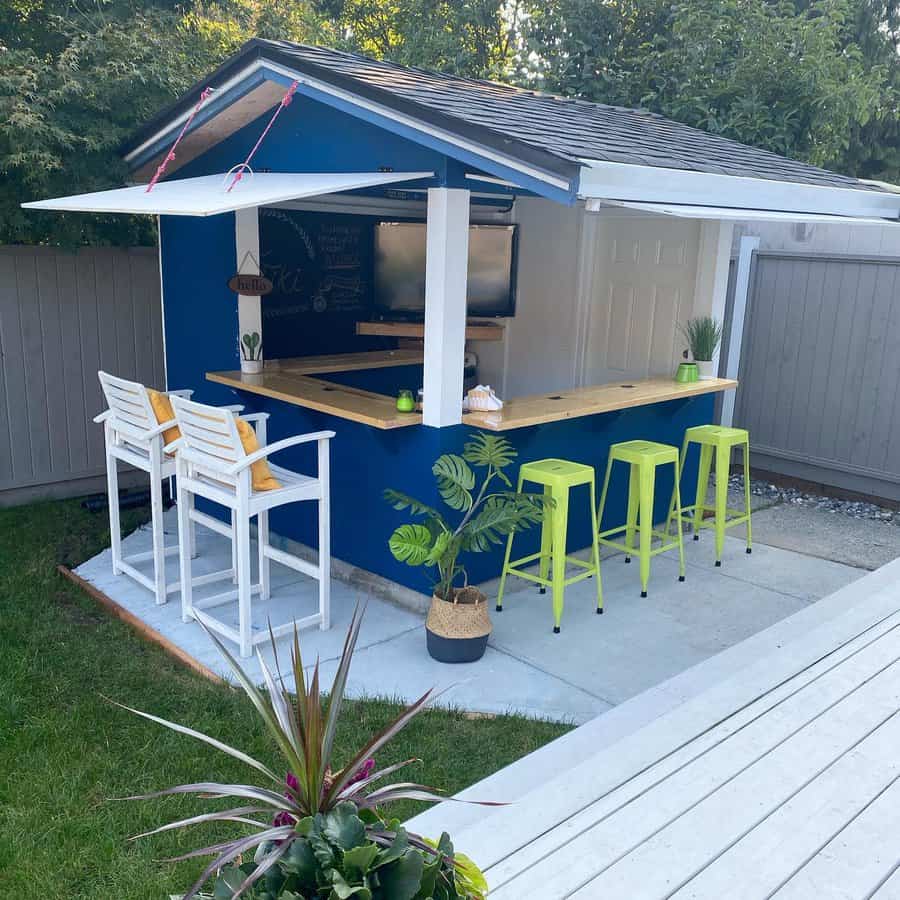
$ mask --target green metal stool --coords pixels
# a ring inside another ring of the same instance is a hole
[[[725,529],[747,522],[747,555],[752,552],[749,463],[749,432],[744,429],[714,425],[690,427],[685,433],[679,470],[679,480],[683,470],[689,445],[696,442],[700,447],[700,461],[695,503],[682,509],[682,518],[692,520],[694,540],[699,540],[699,529],[704,528],[715,528],[716,561],[714,566],[721,567]],[[744,511],[728,508],[727,495],[731,454],[734,447],[743,447],[744,470],[745,507]],[[714,507],[706,504],[706,496],[714,450],[715,454],[716,490]],[[707,512],[714,513],[712,521],[706,521],[703,516]],[[668,523],[676,512],[670,507]]]
[[[680,490],[678,480],[678,450],[674,446],[643,440],[635,440],[611,445],[597,519],[602,520],[613,463],[618,461],[630,464],[630,476],[626,524],[599,533],[599,543],[626,552],[625,562],[630,562],[630,556],[634,549],[634,534],[637,529],[639,533],[638,553],[640,564],[641,597],[647,596],[651,557],[677,547],[679,552],[679,581],[685,581],[685,565],[680,512],[678,519],[677,539],[671,540],[667,528],[665,532],[653,529],[653,514],[656,470],[659,465],[673,464],[675,471],[675,483],[672,502],[676,509],[681,510]],[[610,536],[625,532],[625,543],[609,540]],[[662,539],[662,544],[651,550],[653,536]]]
[[[597,535],[595,476],[594,467],[558,459],[545,459],[520,466],[517,490],[521,492],[525,481],[543,485],[544,493],[556,502],[547,512],[542,523],[541,547],[538,552],[510,562],[514,534],[509,534],[496,605],[497,612],[501,611],[506,578],[508,573],[539,584],[544,594],[548,585],[552,590],[554,633],[559,633],[564,603],[564,591],[567,586],[596,575],[597,597],[597,614],[603,613],[602,592]],[[593,540],[592,549],[592,560],[588,562],[566,555],[569,492],[572,487],[589,485]],[[534,575],[520,569],[539,559],[539,575]],[[567,579],[565,575],[567,563],[583,570]],[[552,575],[548,577],[552,563]]]

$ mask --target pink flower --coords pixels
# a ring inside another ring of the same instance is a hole
[[[348,785],[356,784],[368,778],[374,770],[375,764],[374,758],[367,758],[363,764],[354,776],[349,779]]]

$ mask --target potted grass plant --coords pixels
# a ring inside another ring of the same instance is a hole
[[[697,364],[699,379],[708,380],[715,378],[715,372],[713,366],[713,358],[722,336],[722,325],[712,316],[703,316],[690,319],[682,328],[683,333],[687,341],[694,360]]]
[[[263,369],[262,348],[262,342],[259,332],[251,332],[243,335],[239,343],[241,358],[241,372],[248,374],[257,374],[261,373]]]
[[[397,560],[412,566],[420,566],[435,572],[433,595],[426,626],[428,652],[438,661],[451,663],[475,661],[483,656],[492,627],[484,594],[468,584],[468,576],[459,558],[465,553],[488,551],[500,544],[508,535],[542,521],[546,506],[553,502],[541,494],[516,492],[505,471],[518,455],[508,440],[495,435],[476,433],[464,444],[462,455],[444,454],[432,466],[441,500],[459,516],[455,524],[437,509],[394,489],[385,490],[385,497],[398,511],[408,511],[417,521],[400,525],[389,538],[389,549]]]
[[[183,854],[177,860],[212,857],[183,899],[322,900],[326,898],[353,898],[357,900],[483,900],[488,888],[483,875],[471,860],[455,851],[446,832],[437,842],[408,832],[383,810],[393,801],[403,799],[443,801],[446,797],[415,783],[381,784],[384,779],[417,759],[377,768],[373,757],[433,699],[429,690],[339,767],[334,764],[334,741],[340,718],[348,674],[364,611],[356,607],[327,703],[323,706],[319,690],[319,660],[307,680],[295,629],[289,674],[293,679],[293,691],[288,691],[272,638],[275,675],[259,654],[266,690],[259,690],[217,638],[205,629],[228,663],[273,740],[287,774],[282,775],[242,751],[195,730],[128,707],[124,709],[207,744],[247,765],[257,777],[256,784],[224,784],[211,781],[176,786],[132,799],[148,799],[187,794],[214,801],[229,799],[233,808],[225,809],[217,802],[214,810],[160,826],[138,838],[204,823],[235,823],[239,831],[232,839]],[[212,893],[202,893],[212,880]]]

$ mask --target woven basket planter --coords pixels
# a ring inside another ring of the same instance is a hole
[[[475,588],[468,587],[455,590],[452,603],[434,595],[426,622],[427,644],[429,654],[438,661],[449,663],[473,662],[481,658],[485,651],[492,628],[487,606],[487,598]]]

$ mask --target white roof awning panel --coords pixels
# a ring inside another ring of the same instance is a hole
[[[234,175],[214,175],[160,182],[148,193],[146,185],[141,185],[21,204],[24,208],[74,212],[207,216],[250,207],[270,205],[286,201],[399,182],[431,178],[432,172],[383,173],[246,173],[230,192],[226,190]]]
[[[600,212],[604,210],[626,209],[651,215],[683,218],[734,221],[759,221],[889,225],[900,224],[900,220],[874,217],[821,214],[817,213],[789,212],[683,204],[628,201],[616,201],[588,200],[587,209],[592,212]]]

